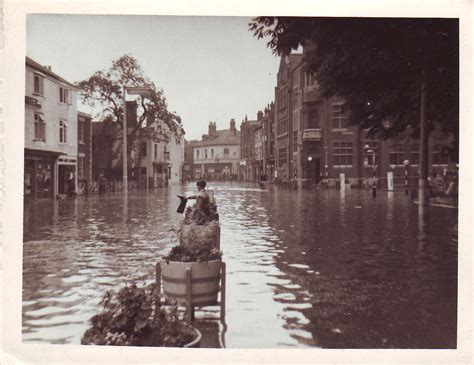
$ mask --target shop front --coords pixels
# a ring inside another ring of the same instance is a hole
[[[67,155],[61,155],[58,159],[58,194],[63,195],[75,195],[77,188],[77,158]]]
[[[47,151],[29,149],[25,149],[24,176],[24,197],[25,201],[48,198],[54,198],[56,189],[55,183],[56,179],[55,167],[60,153]]]

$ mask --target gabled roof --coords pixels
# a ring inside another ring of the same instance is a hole
[[[197,142],[192,145],[197,147],[201,146],[222,145],[238,145],[240,140],[240,131],[236,130],[235,134],[229,129],[224,130],[217,130],[215,135],[206,139]]]
[[[30,57],[26,56],[26,60],[25,64],[30,67],[50,76],[59,81],[62,83],[66,84],[72,88],[78,90],[78,87],[72,83],[66,80],[46,67],[42,65],[30,58]]]

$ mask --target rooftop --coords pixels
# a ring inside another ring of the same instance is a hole
[[[230,129],[223,130],[217,130],[213,136],[206,139],[199,141],[195,141],[192,146],[200,146],[223,145],[238,145],[240,140],[240,131],[236,130],[235,133]]]
[[[77,86],[63,78],[57,74],[53,72],[50,68],[44,66],[35,61],[31,58],[27,56],[26,57],[26,62],[25,64],[30,67],[50,76],[67,85],[75,89],[78,89]]]

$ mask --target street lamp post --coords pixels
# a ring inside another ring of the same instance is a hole
[[[377,191],[376,172],[375,157],[376,159],[375,149],[370,149],[370,146],[367,144],[364,146],[367,151],[368,154],[372,153],[373,160],[372,161],[373,170],[373,174],[372,193],[373,197],[376,197]]]
[[[408,186],[409,186],[408,181],[408,172],[409,162],[408,160],[404,160],[403,162],[405,169],[405,195],[408,195],[409,193],[409,191]]]
[[[142,97],[148,95],[152,90],[146,87],[128,87],[124,85],[123,88],[123,103],[124,107],[123,122],[123,142],[122,151],[123,157],[122,155],[123,163],[123,179],[122,183],[124,192],[128,192],[128,164],[127,141],[127,133],[128,135],[127,125],[126,97],[127,92],[131,95],[141,95]]]

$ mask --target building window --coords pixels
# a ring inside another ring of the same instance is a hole
[[[347,128],[347,119],[343,112],[342,107],[343,109],[343,103],[339,102],[340,103],[333,103],[332,106],[332,111],[333,129],[342,129]]]
[[[83,121],[79,121],[79,129],[78,134],[79,134],[78,138],[80,143],[84,143],[85,142],[85,138],[84,133],[85,135],[84,127],[85,129],[85,123]]]
[[[304,86],[306,87],[311,86],[315,84],[315,78],[312,72],[308,71],[304,73]]]
[[[420,144],[418,143],[413,143],[415,144],[411,144],[410,151],[410,156],[409,163],[412,165],[417,165],[419,164],[420,154]]]
[[[403,161],[405,160],[405,153],[404,146],[400,143],[391,146],[389,156],[389,161],[390,165],[403,165]]]
[[[339,167],[348,167],[352,166],[353,145],[352,142],[333,142],[333,165]]]
[[[206,148],[204,151],[204,156],[205,154],[204,158],[207,159],[208,157],[208,151]]]
[[[67,143],[67,123],[63,121],[60,121],[59,124],[59,142],[62,143]]]
[[[364,144],[364,165],[367,166],[373,166],[377,164],[378,157],[377,148],[377,142],[375,141],[365,141]]]
[[[319,128],[320,122],[319,115],[319,111],[315,109],[311,109],[308,114],[307,127],[308,129],[312,129]]]
[[[140,145],[140,153],[142,157],[146,157],[147,155],[147,144],[146,142],[142,142]]]
[[[211,158],[214,158],[214,151],[211,147]]]
[[[35,130],[34,139],[36,140],[45,141],[45,125],[42,114],[35,113],[34,116],[34,132]]]
[[[59,97],[59,101],[62,103],[69,103],[68,93],[69,95],[68,89],[61,87],[59,89],[60,92]]]
[[[279,121],[277,125],[277,134],[280,135],[287,133],[288,129],[287,121],[285,120],[283,121]]]
[[[274,157],[275,153],[275,143],[276,142],[272,141],[270,143],[270,156],[273,157]]]
[[[196,150],[196,159],[199,159],[200,155],[200,151],[198,150]]]
[[[39,95],[43,95],[44,93],[44,77],[38,74],[35,74],[34,77],[34,93]]]
[[[433,146],[432,157],[432,164],[435,165],[448,165],[449,161],[449,154],[446,147],[444,145],[440,144],[436,144]]]
[[[297,152],[298,148],[297,149],[298,145],[298,131],[293,131],[293,152]]]
[[[278,152],[278,156],[279,166],[282,167],[285,163],[286,165],[287,159],[287,148],[283,147],[284,148],[279,148]]]
[[[158,144],[155,143],[154,146],[154,158],[157,159],[158,157]]]
[[[79,179],[83,179],[84,177],[84,168],[85,158],[83,157],[78,157],[78,177]]]

